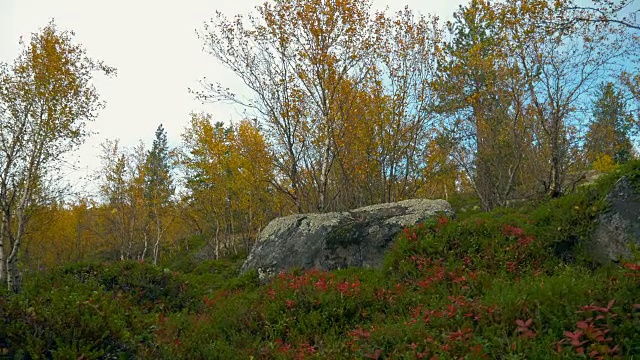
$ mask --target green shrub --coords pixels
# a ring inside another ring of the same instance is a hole
[[[166,263],[171,270],[134,262],[73,264],[28,278],[20,295],[2,293],[0,303],[0,345],[7,344],[15,358],[154,359],[233,359],[417,358],[514,359],[628,358],[640,352],[640,265],[637,261],[617,266],[596,267],[581,253],[580,243],[588,237],[597,215],[607,207],[602,199],[621,175],[627,175],[636,184],[640,183],[640,168],[637,162],[624,165],[594,185],[580,188],[573,194],[532,206],[481,213],[471,210],[456,219],[440,217],[404,231],[395,240],[382,269],[347,269],[331,272],[294,270],[279,275],[266,285],[260,285],[255,271],[238,276],[242,258],[200,262],[176,259]]]
[[[21,294],[11,296],[4,307],[4,316],[8,320],[5,329],[10,349],[14,349],[16,358],[38,359],[43,358],[73,358],[100,359],[124,356],[130,358],[135,356],[139,344],[150,341],[152,335],[148,332],[153,323],[129,297],[103,291],[104,287],[95,279],[87,279],[81,282],[71,277],[62,277],[54,281],[38,281],[40,288],[31,287],[24,290]]]

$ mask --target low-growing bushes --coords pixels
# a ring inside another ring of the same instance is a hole
[[[294,270],[279,275],[266,285],[260,285],[255,271],[237,277],[240,261],[221,260],[181,266],[179,272],[134,262],[73,264],[28,278],[22,293],[0,297],[0,348],[6,344],[15,358],[106,359],[118,358],[167,359],[315,359],[337,358],[402,359],[481,359],[490,358],[513,359],[627,358],[640,352],[640,264],[631,260],[619,266],[595,267],[577,245],[587,237],[597,214],[605,208],[602,198],[615,179],[614,175],[599,184],[579,190],[576,194],[543,203],[529,210],[499,209],[491,213],[468,215],[459,220],[441,217],[401,232],[387,256],[383,269],[348,269],[332,272]]]

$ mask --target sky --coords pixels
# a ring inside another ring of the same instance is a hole
[[[179,144],[180,135],[190,119],[190,113],[204,111],[212,114],[217,121],[239,121],[242,117],[242,109],[226,104],[201,104],[188,92],[188,88],[197,89],[202,77],[219,82],[242,94],[242,83],[229,71],[217,63],[215,59],[202,50],[202,45],[195,32],[219,10],[228,17],[252,12],[263,0],[159,0],[116,0],[108,1],[86,0],[0,0],[0,62],[12,62],[20,52],[19,37],[27,38],[45,25],[53,18],[59,29],[75,31],[75,41],[86,47],[89,56],[117,68],[118,76],[109,78],[101,75],[96,76],[94,84],[106,105],[95,121],[89,124],[89,129],[95,132],[80,149],[69,157],[65,175],[77,188],[99,168],[100,144],[107,139],[120,139],[122,146],[134,146],[141,140],[150,147],[156,129],[161,122],[167,131],[170,144]],[[418,13],[438,15],[442,19],[449,19],[462,0],[372,0],[372,10],[398,11],[407,6]]]

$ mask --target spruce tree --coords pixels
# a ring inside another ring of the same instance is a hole
[[[633,157],[633,146],[630,140],[629,134],[631,122],[631,116],[626,106],[622,92],[617,89],[613,83],[610,82],[602,84],[598,90],[597,96],[593,106],[593,117],[586,136],[585,147],[588,161],[592,163],[603,156],[607,156],[617,163],[623,163],[629,160]]]
[[[151,220],[154,226],[155,238],[153,257],[154,264],[157,264],[160,242],[164,231],[163,222],[165,211],[175,190],[171,175],[168,141],[166,132],[161,123],[155,133],[155,138],[151,148],[147,155],[146,163],[145,186],[145,198],[148,207]]]

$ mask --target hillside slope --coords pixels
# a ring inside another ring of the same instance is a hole
[[[629,358],[640,353],[640,264],[638,259],[623,261],[621,265],[597,266],[586,256],[581,245],[593,229],[596,216],[607,208],[603,198],[616,179],[624,174],[640,185],[640,164],[634,163],[571,195],[520,209],[499,209],[489,213],[461,213],[456,220],[444,217],[403,231],[388,254],[382,270],[348,269],[334,272],[298,271],[278,275],[270,284],[260,286],[255,272],[236,277],[242,259],[205,262],[184,272],[133,262],[72,264],[26,279],[24,291],[18,295],[3,294],[0,298],[0,356],[22,359],[50,358],[63,359],[340,359],[344,358],[397,359],[501,358],[511,359]]]

